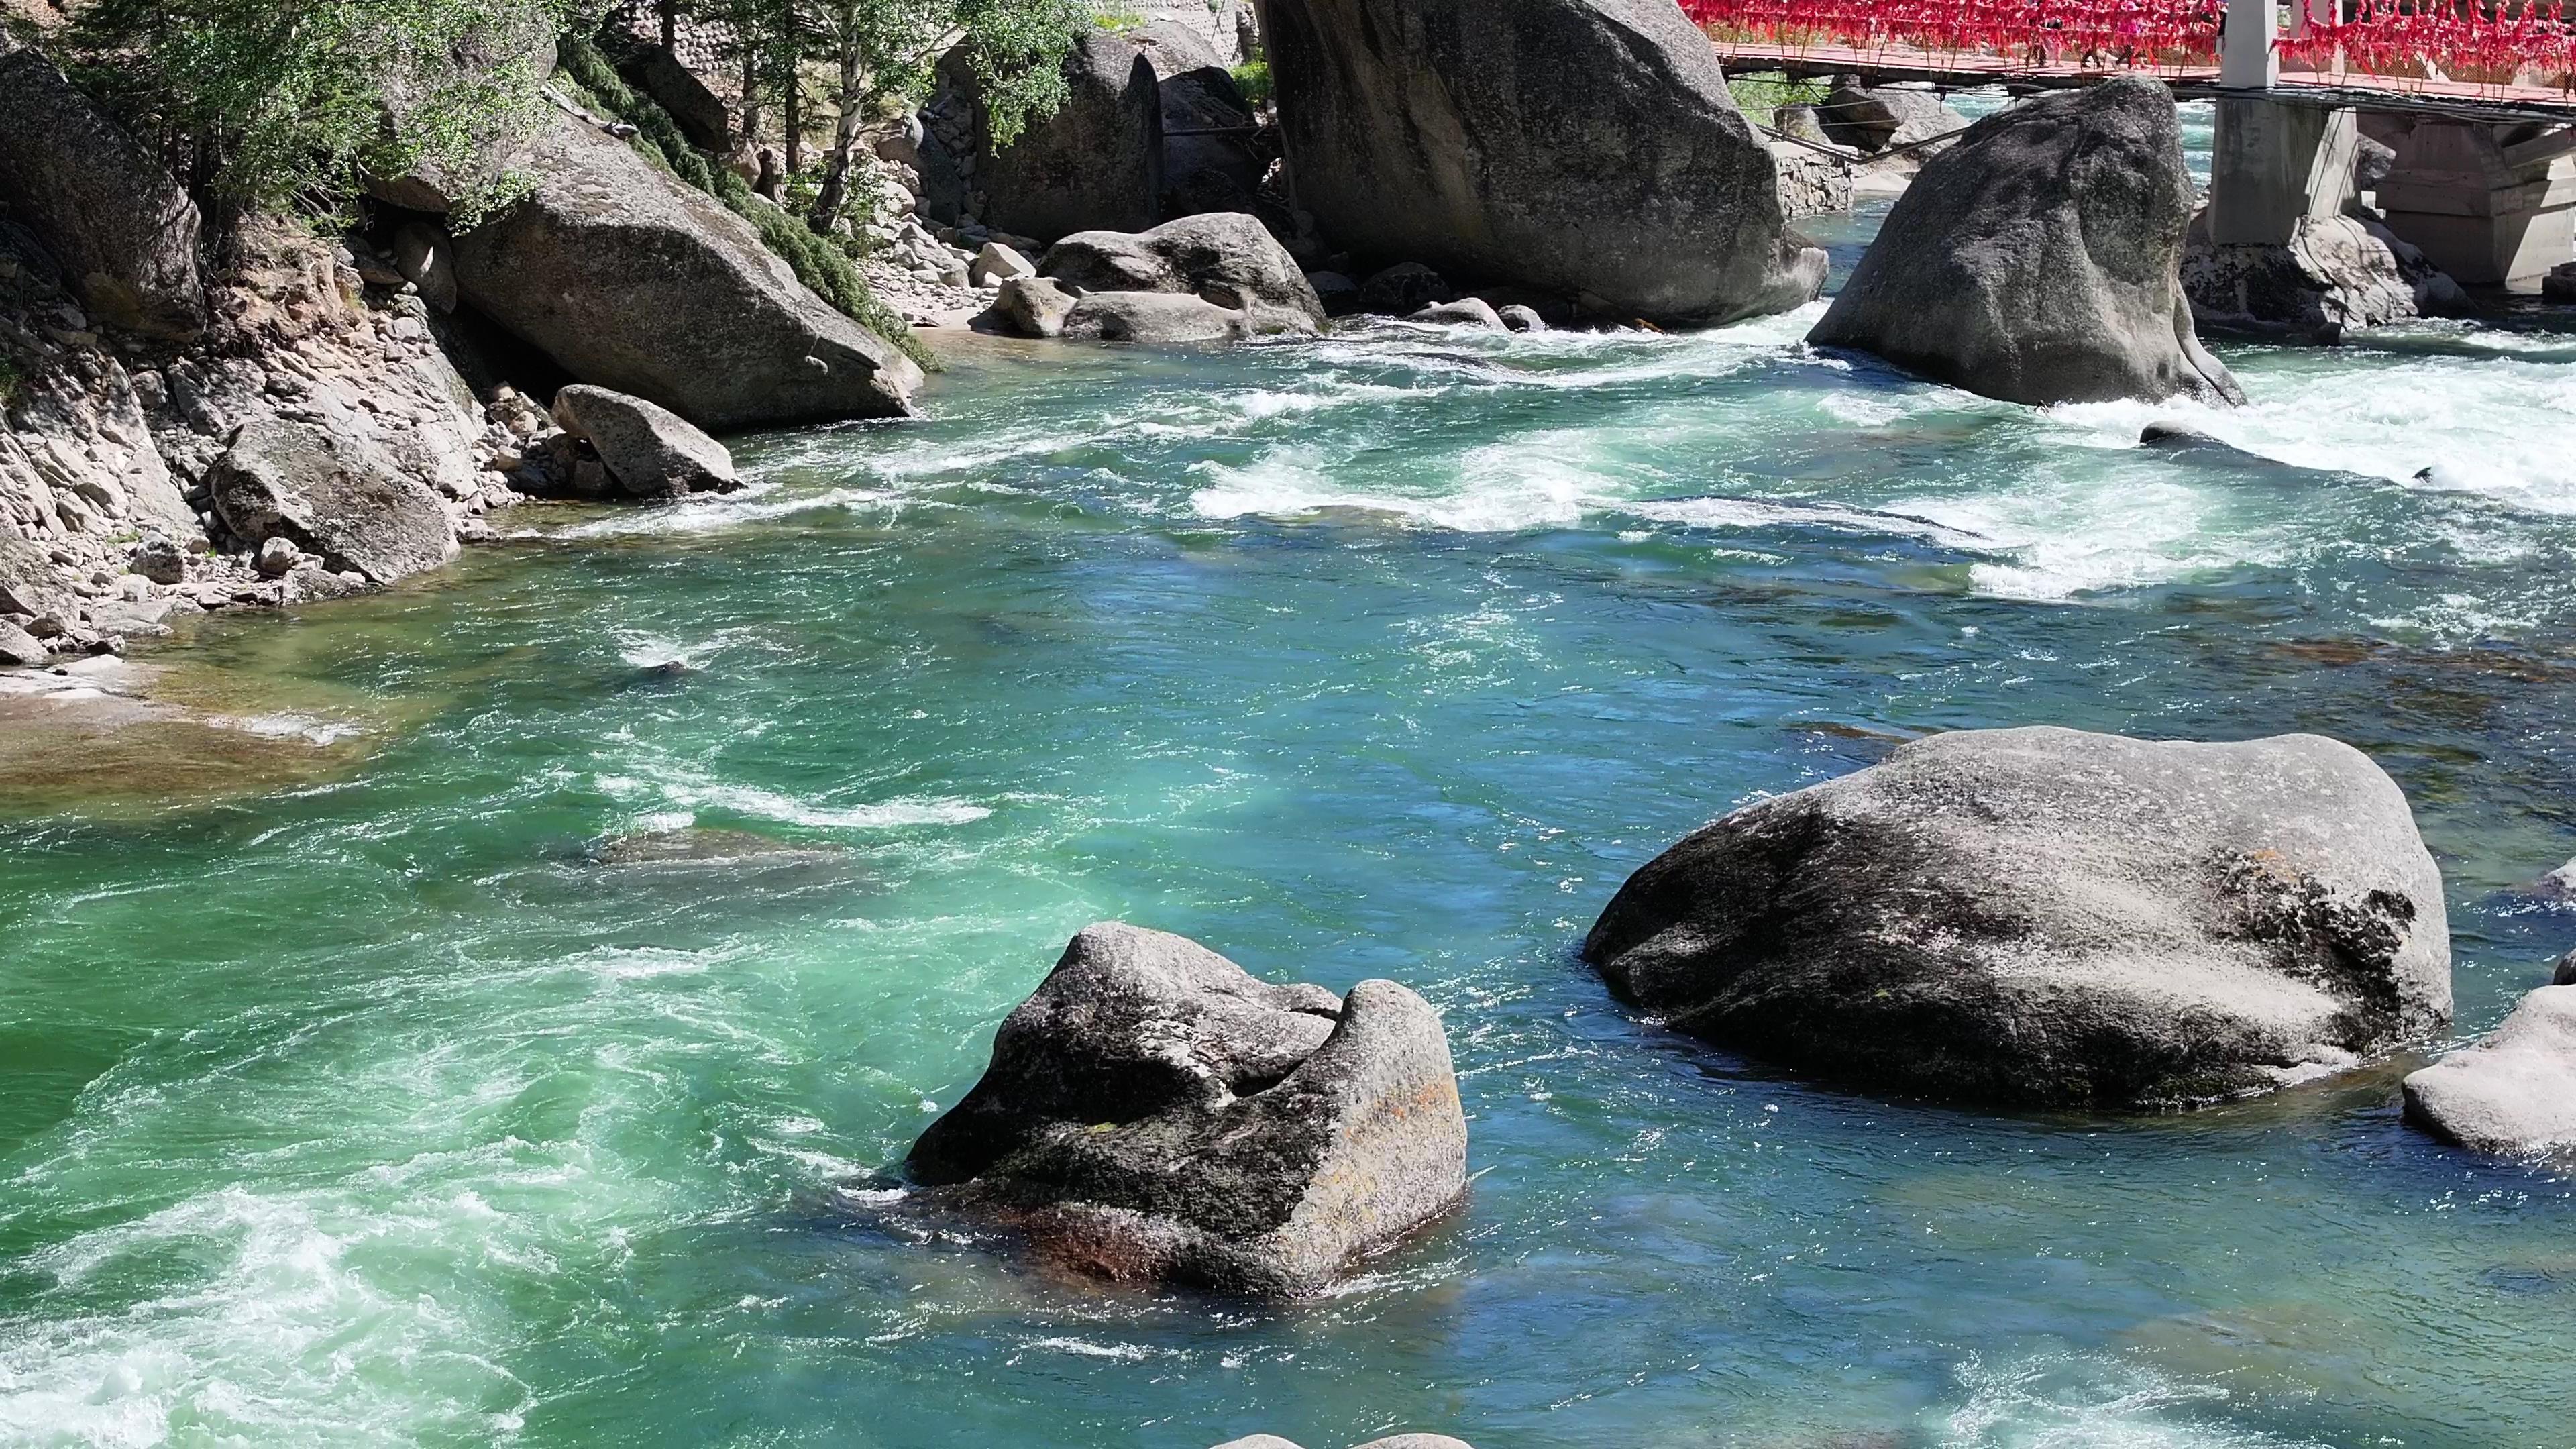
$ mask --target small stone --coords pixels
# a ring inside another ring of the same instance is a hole
[[[1036,275],[1036,268],[1027,258],[1014,248],[999,242],[987,242],[976,256],[969,270],[970,279],[977,286],[996,285],[1011,278]]]
[[[175,585],[185,578],[185,556],[176,543],[165,536],[154,534],[146,537],[137,545],[130,556],[129,565],[133,573],[156,584]]]

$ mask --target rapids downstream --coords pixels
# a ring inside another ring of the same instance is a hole
[[[1490,1447],[2576,1445],[2576,1183],[2447,1151],[2398,1124],[2394,1070],[2187,1117],[2099,1120],[1961,1113],[1820,1089],[1639,1024],[1571,953],[1628,871],[1733,804],[1859,768],[1920,731],[2036,722],[2203,739],[2314,729],[2366,748],[2404,785],[2447,878],[2463,1036],[2486,1029],[2576,941],[2576,910],[2528,889],[2576,847],[2576,331],[2428,323],[2331,352],[2221,348],[2253,400],[2235,414],[2127,405],[2026,411],[1803,349],[1816,309],[1709,334],[1504,337],[1397,326],[1207,354],[966,346],[921,423],[779,434],[741,448],[751,494],[644,511],[522,509],[519,538],[399,590],[290,617],[211,620],[165,660],[192,687],[366,750],[307,779],[172,805],[92,792],[13,800],[0,823],[0,1441],[8,1444],[1111,1446],[1193,1449],[1260,1429],[1322,1446],[1433,1427]],[[1470,1119],[1473,1191],[1464,1214],[1328,1302],[1296,1311],[1109,1293],[855,1227],[834,1192],[885,1168],[982,1068],[992,1029],[1080,925],[1110,917],[1190,934],[1274,980],[1400,979],[1445,1012]],[[724,869],[593,864],[588,841],[688,825],[763,833],[809,849]],[[2158,418],[2208,431],[2242,452],[2135,447]],[[1825,227],[1847,272],[1869,219]]]

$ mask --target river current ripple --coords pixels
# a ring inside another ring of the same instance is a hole
[[[2527,888],[2576,851],[2564,723],[2576,686],[2576,332],[2428,323],[2329,353],[2230,348],[2249,408],[2006,407],[1802,347],[1812,312],[1701,335],[1500,338],[1397,326],[1214,354],[968,349],[919,424],[818,430],[751,441],[747,496],[641,512],[531,511],[523,537],[402,590],[285,619],[210,622],[189,660],[371,734],[355,769],[217,802],[142,810],[67,800],[0,823],[0,1443],[1203,1446],[1259,1429],[1328,1447],[1411,1426],[1518,1446],[2556,1446],[2576,1442],[2576,1210],[2563,1173],[2469,1159],[2401,1128],[2391,1070],[2187,1117],[2107,1120],[1967,1113],[1825,1090],[1637,1023],[1570,954],[1627,871],[1730,806],[1861,767],[1921,731],[2040,722],[2205,739],[2316,729],[2369,749],[2406,787],[2448,879],[2464,1036],[2490,1027],[2576,938],[2576,912]],[[992,1028],[1081,924],[1109,917],[1191,933],[1273,980],[1404,980],[1444,1010],[1463,1078],[1476,1183],[1464,1213],[1319,1306],[1279,1312],[1057,1283],[960,1246],[876,1238],[834,1210],[831,1189],[883,1169],[979,1072]],[[816,848],[762,869],[675,871],[587,865],[585,841],[684,824],[759,831]],[[2160,456],[2133,443],[2159,417],[2205,429],[2243,450]]]

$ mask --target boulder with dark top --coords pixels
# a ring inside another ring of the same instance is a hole
[[[1594,926],[1582,950],[1618,994],[1681,1031],[1830,1077],[1935,1097],[2040,1106],[2122,1108],[2202,1102],[2263,1091],[2343,1070],[2440,1030],[2451,1012],[2449,945],[2440,877],[2397,786],[2360,751],[2313,734],[2235,743],[2156,742],[2042,727],[1939,734],[1901,746],[1880,766],[1743,808],[1692,835],[1634,874]]]
[[[907,414],[923,374],[902,352],[808,291],[742,218],[655,167],[627,145],[569,117],[560,117],[521,158],[535,185],[530,195],[456,240],[453,262],[460,295],[474,308],[544,352],[577,379],[651,400],[706,429],[724,431],[764,425]]]
[[[206,326],[206,307],[198,260],[199,212],[158,160],[86,97],[42,53],[29,48],[0,56],[0,202],[64,268],[91,316],[118,328],[162,338],[190,338]]]
[[[1244,213],[1217,213],[1174,220],[1137,235],[1094,230],[1066,237],[1049,248],[1039,265],[1040,273],[1084,292],[1145,292],[1188,293],[1248,314],[1256,332],[1315,331],[1326,319],[1323,304],[1297,263],[1256,218]]]
[[[1212,212],[1250,212],[1255,207],[1265,166],[1254,144],[1255,116],[1228,70],[1212,65],[1163,78],[1159,90],[1163,139],[1162,214],[1173,218]]]
[[[1355,313],[1363,309],[1362,294],[1359,283],[1343,273],[1326,270],[1306,273],[1308,283],[1314,290],[1328,317],[1340,317]]]
[[[2576,951],[2572,951],[2560,958],[2555,965],[2552,977],[2552,984],[2560,986],[2576,985]]]
[[[2558,984],[2528,993],[2494,1034],[2407,1077],[2402,1085],[2406,1119],[2443,1139],[2479,1152],[2509,1156],[2533,1156],[2576,1151],[2576,986]]]
[[[1410,315],[1424,307],[1456,299],[1457,291],[1437,270],[1418,262],[1402,262],[1380,269],[1360,284],[1361,307],[1368,312],[1392,315]]]
[[[1955,144],[1953,139],[1971,123],[1932,91],[1907,87],[1870,87],[1849,76],[1835,81],[1824,103],[1814,113],[1826,139],[1870,157],[1896,148],[1925,160]]]
[[[1342,998],[1319,986],[1269,986],[1194,941],[1130,926],[1104,923],[1077,934],[1044,984],[1002,1022],[984,1078],[914,1144],[907,1164],[923,1208],[987,1215],[1019,1231],[1044,1258],[1112,1280],[1179,1283],[1280,1297],[1309,1293],[1453,1207],[1465,1192],[1466,1127],[1439,1018],[1418,995],[1389,981],[1363,981]]]
[[[720,154],[730,150],[734,142],[732,112],[726,102],[669,50],[657,44],[641,45],[616,60],[615,67],[621,78],[661,106],[692,145]]]
[[[1060,335],[1068,339],[1160,344],[1181,344],[1240,340],[1252,332],[1245,312],[1219,306],[1194,295],[1156,292],[1092,292],[1080,297],[1066,314]]]
[[[740,487],[729,452],[719,443],[672,412],[645,400],[587,384],[560,388],[553,403],[553,417],[568,434],[590,444],[617,483],[630,495],[647,498],[670,497],[693,492],[728,492]]]
[[[253,547],[281,537],[303,552],[320,556],[331,572],[354,570],[382,584],[441,564],[457,552],[453,525],[439,497],[426,485],[403,472],[368,441],[328,419],[316,423],[262,414],[247,423],[207,472],[213,507],[232,536]]]
[[[1826,256],[1786,232],[1770,150],[1738,111],[1708,40],[1670,0],[1268,0],[1263,32],[1296,199],[1335,244],[1378,261],[1419,260],[1460,278],[1601,298],[1607,311],[1669,323],[1714,324],[1798,306],[1816,295],[1826,276]]]
[[[1154,70],[1132,43],[1097,28],[1081,35],[1062,64],[1070,95],[1056,112],[1034,120],[1008,146],[994,147],[987,113],[975,107],[972,189],[983,194],[982,206],[969,208],[989,227],[1048,241],[1084,230],[1142,231],[1161,217],[1162,153],[1161,103]]]
[[[1911,372],[1991,397],[2036,405],[2131,398],[2243,401],[2232,375],[2200,345],[2177,271],[2195,199],[2171,94],[2160,81],[2127,76],[2030,100],[1977,122],[1951,150],[1927,163],[1808,340],[1815,346],[1869,351]]]

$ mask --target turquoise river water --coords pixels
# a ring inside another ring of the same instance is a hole
[[[519,538],[389,594],[278,618],[213,619],[166,659],[267,699],[354,751],[307,777],[189,799],[30,796],[0,815],[0,1443],[37,1445],[656,1445],[1195,1449],[1260,1429],[1328,1449],[1403,1427],[1446,1429],[1489,1449],[1589,1446],[2576,1446],[2576,1201],[2564,1170],[2477,1161],[2400,1126],[2393,1067],[2255,1104],[2142,1120],[1997,1116],[1828,1091],[1639,1024],[1571,954],[1628,870],[1731,805],[1861,767],[1920,731],[2037,722],[2211,739],[2316,729],[2365,747],[2406,787],[2449,884],[2463,1037],[2491,1026],[2576,938],[2576,912],[2527,889],[2576,850],[2576,333],[2430,324],[2332,352],[2228,349],[2253,401],[2244,411],[1995,405],[1800,347],[1815,309],[1706,335],[1495,338],[1394,327],[1214,354],[973,348],[936,387],[929,421],[749,440],[750,494],[650,511],[523,510]],[[980,1071],[992,1029],[1079,925],[1105,917],[1188,932],[1275,980],[1408,982],[1446,1013],[1471,1122],[1473,1193],[1464,1213],[1319,1304],[1279,1310],[1060,1283],[975,1251],[872,1234],[834,1194],[886,1167]],[[829,848],[768,868],[673,871],[588,864],[586,841],[694,822]],[[2130,445],[2150,418],[2188,418],[2248,455],[2160,457]],[[1845,266],[1868,221],[1831,228]]]

